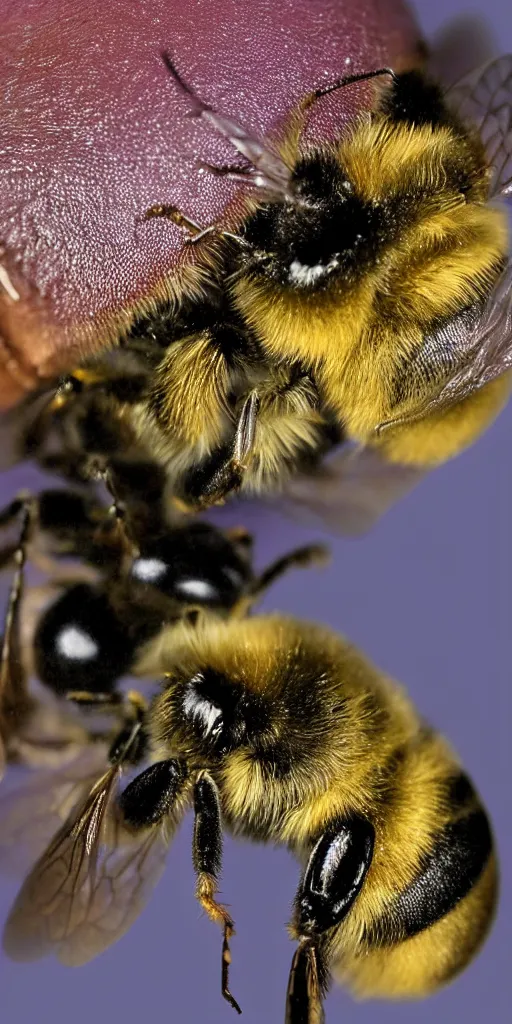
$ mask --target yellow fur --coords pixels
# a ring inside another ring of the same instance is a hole
[[[278,485],[286,476],[288,463],[290,473],[298,454],[318,447],[325,421],[318,407],[318,394],[308,378],[292,382],[286,368],[277,367],[265,378],[258,369],[244,367],[245,373],[230,371],[223,356],[207,336],[199,335],[174,343],[153,375],[150,393],[142,403],[124,409],[139,444],[144,445],[153,458],[168,465],[170,473],[182,471],[213,453],[217,447],[231,439],[241,404],[241,399],[230,408],[227,395],[254,389],[259,401],[254,440],[248,460],[246,489],[256,491]]]
[[[422,466],[434,466],[453,456],[476,440],[480,435],[494,420],[508,400],[512,384],[512,373],[508,372],[456,405],[418,421],[384,431],[380,436],[371,442],[372,446],[380,448],[390,462]]]
[[[463,126],[433,117],[433,123],[407,123],[378,101],[373,110],[344,125],[339,139],[313,149],[301,141],[314,94],[306,96],[268,143],[295,175],[295,185],[303,183],[307,202],[241,189],[226,208],[219,230],[208,233],[197,247],[188,247],[186,261],[146,304],[146,312],[156,311],[155,300],[164,297],[183,323],[183,338],[174,337],[157,368],[148,372],[148,389],[139,403],[118,409],[123,424],[130,426],[137,443],[166,466],[173,487],[185,501],[192,470],[200,470],[198,478],[209,501],[220,497],[214,486],[209,489],[208,459],[218,468],[217,454],[230,462],[238,418],[251,391],[260,399],[251,451],[244,456],[243,467],[219,476],[228,481],[227,485],[257,491],[275,488],[300,466],[304,455],[321,455],[326,439],[338,436],[364,446],[377,446],[389,461],[430,467],[455,455],[474,441],[498,413],[511,387],[508,375],[478,391],[478,378],[469,387],[469,397],[458,397],[451,408],[424,414],[445,384],[456,378],[462,357],[455,343],[439,338],[439,329],[470,307],[493,301],[493,290],[509,257],[507,214],[489,202],[490,171],[481,138]],[[326,227],[331,207],[341,219],[347,197],[363,226],[351,243],[340,226],[339,252],[332,252],[329,273],[321,274],[331,248],[337,248]],[[315,199],[314,189],[304,168],[317,160],[314,173],[322,173],[322,158],[335,163],[342,174],[326,175],[325,194]],[[293,263],[307,267],[327,248],[309,269],[321,275],[297,279],[297,267],[292,275]],[[210,327],[193,334],[195,323],[210,322]],[[377,429],[390,421],[401,423],[379,434]],[[302,374],[308,383],[293,384],[293,377]],[[266,228],[258,227],[258,212],[264,214]],[[307,189],[313,187],[312,205],[308,206]]]
[[[396,248],[385,256],[376,270],[342,294],[334,284],[331,291],[317,295],[303,295],[259,281],[240,281],[235,287],[235,301],[249,324],[259,335],[271,359],[300,357],[306,367],[310,367],[325,403],[335,411],[351,439],[369,444],[376,428],[391,417],[409,412],[429,396],[430,381],[423,379],[419,369],[414,385],[416,400],[398,408],[393,400],[393,388],[404,360],[422,347],[423,327],[437,317],[449,316],[485,295],[495,277],[497,262],[502,258],[507,239],[505,218],[500,210],[463,206],[432,215],[420,229],[413,227]],[[454,410],[457,415],[441,414],[443,432],[436,435],[436,451],[426,464],[443,461],[474,440],[500,408],[509,385],[502,382],[491,386],[484,401],[479,394]],[[407,424],[403,431],[413,430],[408,449],[414,449],[414,436],[420,437],[420,431]],[[477,410],[459,430],[461,415]],[[415,458],[406,459],[423,464],[422,443]],[[457,427],[451,435],[452,422]]]
[[[176,342],[170,347],[155,372],[149,401],[154,404],[158,403],[157,419],[162,430],[177,438],[180,443],[194,447],[204,438],[204,446],[207,451],[219,444],[230,418],[227,401],[230,373],[222,352],[212,344],[208,334],[200,334]]]
[[[344,935],[340,934],[339,955],[333,959],[332,970],[335,979],[350,988],[357,998],[413,999],[428,996],[458,973],[462,965],[475,955],[484,940],[495,909],[498,882],[496,860],[492,855],[481,876],[469,894],[448,914],[428,929],[395,947],[366,951],[361,955],[345,955],[342,949]]]
[[[447,190],[444,166],[447,161],[455,160],[464,165],[466,170],[471,169],[474,182],[470,197],[472,201],[486,202],[488,174],[486,170],[482,145],[477,136],[459,137],[455,138],[451,129],[417,125],[395,124],[384,115],[374,114],[371,119],[364,117],[356,121],[351,131],[339,143],[338,156],[357,191],[365,201],[382,201],[388,199],[392,193],[415,189],[419,194],[426,189],[438,192],[443,203],[451,198]]]
[[[317,839],[331,822],[358,814],[371,821],[376,831],[373,858],[360,893],[346,917],[327,935],[325,951],[331,972],[359,996],[411,998],[429,994],[463,968],[482,943],[493,916],[497,886],[495,857],[489,853],[479,876],[452,908],[408,939],[398,934],[384,945],[367,936],[388,916],[395,900],[416,879],[429,855],[435,856],[442,831],[482,809],[477,794],[468,786],[465,796],[454,797],[449,783],[462,777],[460,763],[443,737],[425,725],[403,690],[346,641],[320,626],[276,616],[262,616],[255,619],[217,623],[204,619],[195,628],[180,626],[160,636],[158,652],[153,649],[153,667],[170,672],[168,683],[154,704],[151,720],[155,759],[181,752],[195,764],[204,765],[218,786],[224,823],[235,834],[287,845],[304,866]],[[247,741],[218,758],[193,735],[181,716],[178,688],[185,682],[211,672],[269,702],[272,742],[295,752],[285,774],[270,770]],[[314,699],[309,719],[301,727],[295,722],[293,708],[310,697]],[[303,755],[311,736],[315,742],[312,754]],[[301,938],[292,922],[292,937]]]
[[[354,283],[335,279],[321,292],[298,291],[251,273],[233,284],[234,303],[262,343],[271,361],[300,359],[312,371],[323,401],[334,411],[350,439],[370,444],[376,427],[390,418],[413,413],[431,394],[432,373],[425,377],[419,367],[409,386],[414,398],[397,406],[393,390],[409,356],[419,351],[431,323],[451,316],[489,294],[509,245],[505,212],[484,204],[489,181],[480,144],[474,137],[455,139],[451,130],[398,126],[379,116],[360,119],[338,148],[338,156],[358,194],[367,202],[384,203],[408,189],[417,194],[429,189],[400,239],[383,251],[377,265]],[[501,408],[509,385],[502,381],[447,413],[440,413],[435,419],[442,427],[431,435],[431,421],[403,426],[396,447],[390,437],[379,443],[390,458],[425,465],[443,461],[473,441]],[[473,169],[472,187],[466,197],[448,190],[444,165],[448,159]]]

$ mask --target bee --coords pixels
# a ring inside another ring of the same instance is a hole
[[[170,345],[149,387],[148,401],[139,409],[141,438],[155,423],[171,445],[176,435],[192,450],[197,442],[212,455],[214,470],[211,481],[200,485],[216,495],[235,487],[270,488],[308,453],[323,452],[326,431],[362,447],[371,446],[389,463],[422,468],[439,464],[473,441],[500,409],[510,390],[512,285],[506,213],[492,202],[512,188],[509,119],[499,117],[512,100],[512,56],[499,58],[444,96],[438,86],[417,70],[396,74],[388,68],[348,76],[306,97],[281,144],[265,142],[199,98],[164,54],[173,87],[180,91],[192,114],[226,137],[247,162],[245,169],[217,169],[252,187],[243,216],[226,239],[224,310],[221,321],[216,308],[209,327],[194,331],[194,313],[183,341]],[[300,142],[312,107],[334,91],[368,80],[388,81],[372,114],[359,116],[331,146],[312,147]],[[200,428],[191,401],[199,375],[208,377]],[[217,450],[227,443],[230,420],[236,425],[228,458],[219,465]],[[149,210],[148,215],[177,215],[164,208]],[[232,309],[232,332],[225,342]]]
[[[0,551],[0,564],[6,568],[15,565],[8,599],[0,665],[0,737],[10,759],[34,765],[48,762],[51,732],[56,733],[51,748],[60,752],[65,740],[83,746],[88,739],[76,721],[64,730],[61,707],[52,700],[33,699],[26,683],[29,676],[40,682],[44,696],[67,697],[72,690],[75,703],[110,710],[120,698],[118,681],[133,670],[140,650],[164,628],[201,609],[217,617],[245,614],[273,582],[291,567],[304,567],[325,561],[328,552],[319,545],[310,545],[286,554],[257,575],[252,565],[252,538],[243,527],[223,532],[207,522],[192,522],[167,515],[162,488],[163,478],[156,467],[137,465],[125,479],[105,473],[110,490],[118,488],[113,504],[105,504],[94,494],[58,489],[17,497],[0,514],[1,528],[19,521],[19,536]],[[42,586],[25,587],[26,558],[50,575]]]
[[[198,220],[217,221],[236,196],[237,182],[211,179],[206,185],[196,159],[230,159],[229,149],[212,141],[187,115],[180,97],[162,89],[159,52],[171,37],[177,54],[189,53],[191,19],[202,26],[201,44],[195,48],[194,81],[221,91],[226,104],[238,106],[266,135],[315,83],[337,76],[339,67],[356,60],[365,67],[413,63],[421,45],[415,20],[404,0],[362,0],[320,0],[314,5],[285,0],[271,9],[263,0],[240,0],[235,9],[229,0],[221,0],[212,19],[212,0],[167,0],[155,21],[154,12],[139,9],[136,28],[104,11],[99,36],[97,12],[88,0],[71,15],[69,36],[41,24],[40,14],[28,11],[23,23],[32,40],[29,61],[3,61],[0,67],[0,92],[9,98],[2,111],[2,189],[0,207],[0,240],[9,258],[8,276],[17,268],[47,305],[52,330],[43,337],[29,326],[37,296],[10,306],[6,336],[2,314],[2,274],[0,270],[0,336],[0,408],[5,409],[41,380],[74,368],[80,361],[118,343],[135,310],[149,309],[156,297],[201,296],[208,288],[209,276],[178,228],[154,222],[139,229],[139,215],[172,185],[173,202]],[[361,100],[355,93],[339,95],[319,131],[324,138],[339,119],[353,114]],[[5,13],[2,30],[7,52],[19,48],[19,13]],[[51,61],[51,73],[40,76],[36,68]],[[75,59],[74,44],[80,47],[80,62]]]
[[[246,165],[205,169],[236,181],[244,193],[225,223],[199,226],[172,203],[157,203],[145,212],[143,220],[165,217],[186,231],[209,281],[200,297],[172,297],[137,317],[110,358],[83,366],[78,389],[115,423],[113,447],[137,446],[152,453],[168,471],[174,491],[191,504],[208,505],[237,490],[261,492],[281,490],[301,503],[324,507],[330,522],[345,524],[362,492],[368,507],[351,518],[365,525],[430,468],[456,455],[482,432],[502,408],[510,392],[512,280],[506,212],[495,201],[512,190],[511,138],[506,113],[512,101],[512,58],[509,54],[484,67],[444,95],[439,86],[418,70],[396,72],[386,67],[350,75],[306,95],[279,137],[263,139],[197,96],[166,53],[162,54],[171,82],[189,113],[229,141]],[[307,143],[308,120],[328,96],[362,82],[380,83],[372,111],[356,116],[330,144]],[[104,432],[84,431],[82,447],[89,452]],[[319,470],[322,459],[335,448],[335,455]]]
[[[160,875],[168,846],[188,807],[194,810],[193,862],[197,877],[196,896],[208,915],[222,927],[222,993],[239,1010],[229,986],[233,917],[217,899],[224,830],[241,838],[284,845],[297,857],[302,871],[292,911],[290,934],[297,943],[289,977],[285,1018],[288,1024],[323,1021],[323,998],[331,976],[358,996],[396,999],[424,997],[454,977],[476,953],[490,927],[496,899],[497,870],[489,819],[471,782],[445,739],[424,722],[402,689],[345,640],[321,626],[274,615],[219,622],[206,617],[162,633],[156,647],[150,642],[140,658],[138,670],[165,677],[149,708],[138,716],[136,734],[144,734],[151,761],[119,792],[124,759],[133,763],[134,724],[112,748],[110,767],[81,800],[33,868],[9,913],[3,946],[14,959],[31,960],[54,952],[65,964],[85,963],[119,938],[134,919]]]

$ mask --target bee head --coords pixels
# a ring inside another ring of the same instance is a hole
[[[220,672],[209,668],[197,672],[184,686],[181,698],[181,716],[186,729],[193,735],[194,741],[210,754],[222,756],[241,747],[251,745],[263,734],[268,726],[269,716],[262,697],[251,692],[245,687],[232,681]]]
[[[355,193],[352,184],[334,155],[322,152],[303,159],[297,163],[292,176],[293,198],[286,201],[269,201],[248,219],[244,229],[244,237],[262,257],[261,262],[263,273],[283,285],[298,290],[314,291],[329,285],[333,278],[342,273],[345,278],[355,273],[370,239],[379,231],[380,212],[365,205]]]
[[[283,619],[259,617],[235,622],[205,621],[187,629],[186,648],[176,642],[176,630],[170,654],[175,661],[168,681],[152,707],[153,733],[156,744],[207,766],[242,749],[252,761],[257,761],[272,773],[285,773],[300,762],[306,764],[319,740],[331,726],[332,715],[323,697],[324,677],[314,650],[312,657],[308,645],[302,645],[301,627]]]
[[[131,573],[136,580],[156,587],[167,596],[181,603],[228,610],[232,607],[243,592],[251,577],[250,552],[245,551],[240,543],[233,542],[219,530],[207,523],[194,523],[168,532],[153,542],[146,543],[138,558],[134,560]]]

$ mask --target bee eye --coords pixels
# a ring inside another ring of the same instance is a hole
[[[221,532],[207,524],[197,523],[168,533],[145,547],[144,551],[132,562],[131,575],[136,580],[153,586],[169,597],[180,601],[198,603],[214,607],[229,608],[236,602],[251,572]]]
[[[186,683],[182,700],[182,710],[184,718],[198,738],[219,754],[224,754],[250,741],[255,732],[261,732],[264,717],[260,706],[261,702],[257,695],[249,693],[243,685],[233,681],[213,669],[205,669],[197,673]]]
[[[72,623],[66,625],[56,634],[55,641],[56,652],[64,658],[72,662],[92,662],[99,652],[99,648],[98,644],[92,635],[87,631]]]
[[[175,582],[175,588],[179,595],[189,599],[191,598],[206,602],[219,602],[220,596],[217,590],[209,581],[199,578],[185,577]]]
[[[164,561],[157,557],[141,557],[134,560],[131,570],[131,575],[140,582],[145,582],[158,585],[165,576],[168,571],[168,567]]]
[[[213,695],[208,694],[208,683],[203,672],[198,672],[186,685],[182,706],[184,715],[197,733],[205,740],[218,737],[223,728],[223,715],[222,706],[213,699]]]
[[[244,578],[242,572],[232,567],[228,566],[224,566],[221,570],[221,573],[223,577],[228,579],[231,584],[237,589],[242,587],[244,582]]]

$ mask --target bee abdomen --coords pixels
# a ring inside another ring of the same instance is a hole
[[[451,780],[448,793],[453,818],[438,833],[429,854],[424,858],[417,874],[399,894],[382,915],[365,931],[365,944],[370,947],[395,945],[430,927],[453,910],[476,885],[490,859],[493,849],[493,839],[487,815],[479,803],[472,785],[467,776],[461,773]]]

